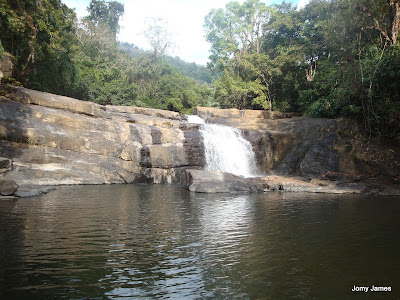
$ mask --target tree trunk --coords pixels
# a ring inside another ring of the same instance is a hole
[[[394,46],[397,42],[398,35],[400,30],[400,7],[399,0],[391,0],[390,3],[394,11],[394,16],[392,26],[392,43]]]

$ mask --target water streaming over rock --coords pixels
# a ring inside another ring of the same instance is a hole
[[[188,122],[194,124],[205,124],[205,120],[196,115],[186,115],[187,119]]]
[[[197,116],[188,116],[188,122],[198,124],[204,124],[199,131],[202,133],[205,151],[206,165],[205,170],[227,172],[237,175],[247,177],[256,176],[256,172],[255,155],[252,149],[250,142],[243,138],[239,129],[232,127],[221,125],[204,123],[204,120]]]

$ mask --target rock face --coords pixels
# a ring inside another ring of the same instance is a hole
[[[2,59],[0,56],[0,80],[4,77],[11,77],[13,72],[14,61],[14,57],[9,53],[4,51]]]
[[[379,149],[355,137],[359,130],[353,121],[303,118],[295,115],[272,112],[230,109],[197,108],[196,113],[210,122],[233,126],[241,129],[243,136],[252,144],[260,171],[268,177],[247,179],[226,173],[201,171],[205,164],[203,140],[198,125],[189,124],[179,113],[148,108],[107,106],[27,89],[0,85],[0,178],[4,185],[2,195],[31,196],[46,192],[42,185],[126,183],[140,182],[151,183],[181,183],[192,191],[209,193],[220,192],[262,192],[276,190],[319,192],[362,192],[399,194],[400,168],[399,149]],[[388,178],[397,186],[389,188],[379,185],[351,184],[380,176]],[[12,182],[20,185],[16,191]]]
[[[356,123],[350,120],[318,119],[299,117],[294,114],[285,114],[273,112],[230,109],[226,110],[198,107],[195,112],[201,117],[206,118],[208,122],[236,127],[241,129],[243,136],[252,144],[261,173],[307,177],[333,176],[350,178],[386,176],[389,181],[400,181],[400,157],[399,148],[389,147],[380,149],[367,139],[363,140],[361,131]]]
[[[151,182],[157,183],[166,182],[170,183],[179,181],[183,169],[189,166],[204,166],[204,156],[200,134],[193,126],[184,121],[179,113],[152,109],[125,107],[104,106],[93,103],[22,88],[18,88],[0,85],[0,155],[14,161],[12,170],[4,174],[4,178],[15,180],[20,185],[97,184],[114,183]]]
[[[252,192],[250,193],[259,192],[263,192],[269,189],[268,183],[261,178],[245,178],[228,173],[190,169],[186,169],[183,178],[183,183],[190,191],[204,193],[227,193]]]

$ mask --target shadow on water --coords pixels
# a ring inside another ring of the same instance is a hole
[[[9,292],[15,285],[15,280],[18,280],[20,285],[24,280],[24,273],[20,271],[20,266],[23,265],[21,250],[21,245],[24,241],[24,231],[26,220],[23,215],[16,214],[12,211],[18,206],[18,201],[13,199],[14,200],[0,200],[0,280],[0,298],[7,299],[6,297],[14,294]]]

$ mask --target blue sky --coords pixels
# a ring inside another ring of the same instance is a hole
[[[212,8],[223,8],[230,0],[133,0],[116,0],[124,4],[125,12],[123,19],[120,21],[121,29],[117,39],[123,42],[128,42],[136,45],[144,49],[151,49],[143,34],[149,23],[151,23],[152,18],[161,18],[166,22],[174,43],[175,47],[169,50],[168,55],[177,56],[186,61],[205,65],[208,59],[210,46],[205,40],[203,26],[204,18]],[[91,0],[62,0],[68,7],[74,8],[79,18],[80,17],[87,15],[86,8]],[[291,2],[296,5],[303,6],[310,0],[292,0]],[[264,0],[265,4],[280,3],[283,1],[277,0]],[[239,1],[243,4],[244,0]]]

